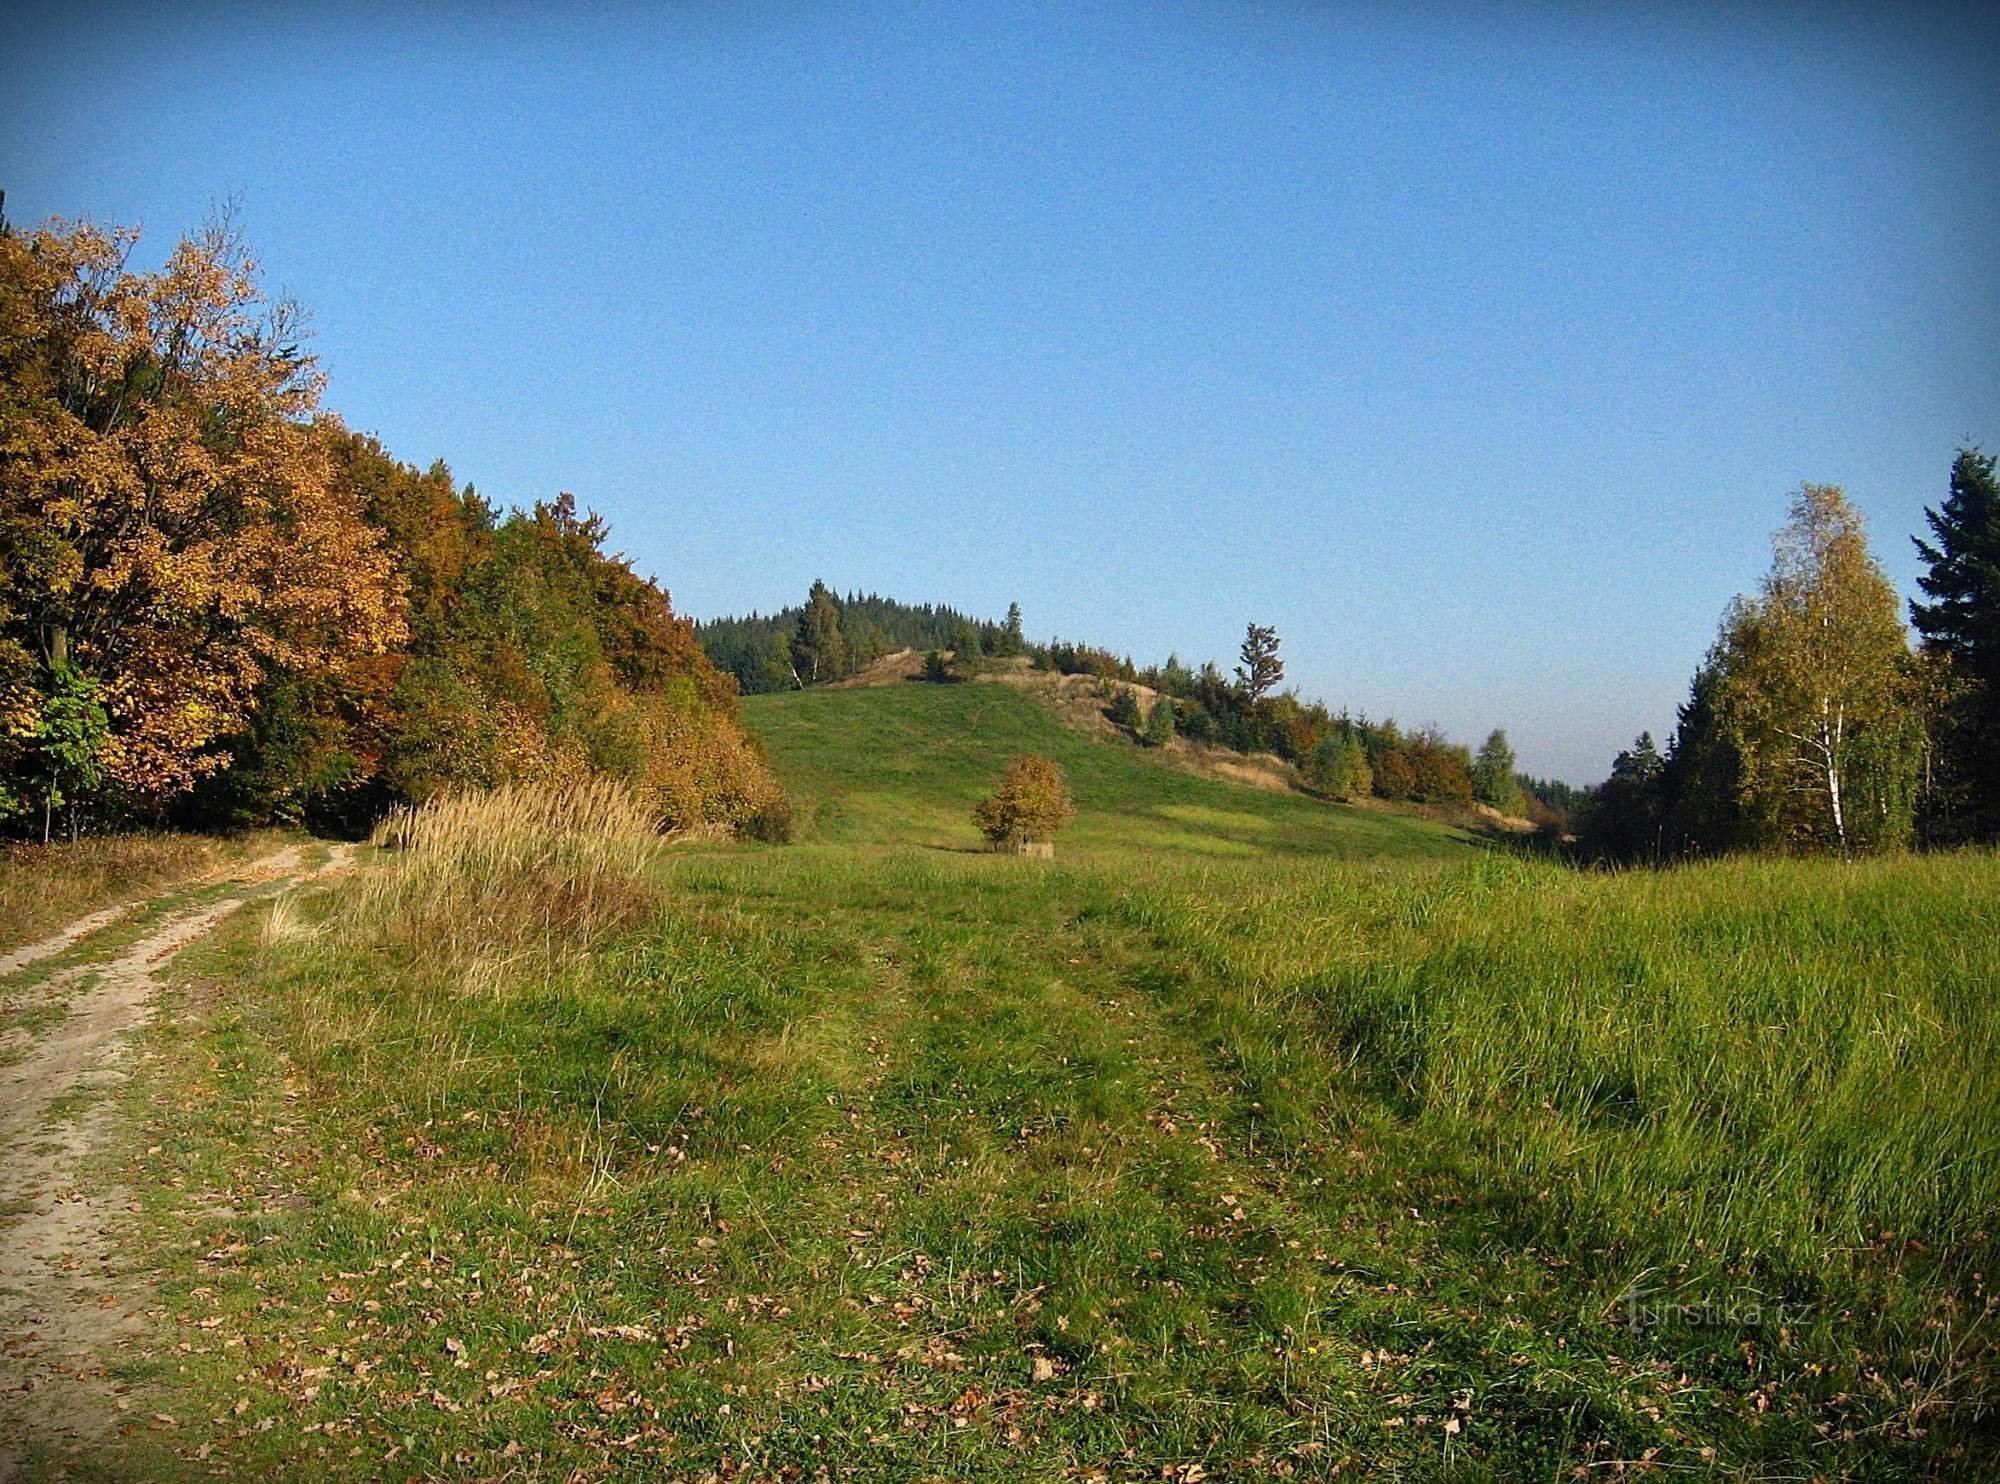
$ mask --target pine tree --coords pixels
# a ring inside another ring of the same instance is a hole
[[[1928,569],[1917,581],[1931,601],[1911,603],[1912,622],[1922,637],[1927,655],[1943,661],[1947,670],[1932,687],[1942,701],[1938,720],[1939,788],[1948,822],[1939,832],[1948,837],[2000,837],[2000,485],[1993,456],[1964,448],[1953,462],[1949,492],[1941,508],[1925,512],[1935,543],[1916,538],[1915,544]]]
[[[1176,729],[1175,709],[1173,701],[1163,693],[1156,697],[1148,718],[1142,740],[1150,747],[1163,747],[1173,740]]]
[[[1607,781],[1591,793],[1578,830],[1588,853],[1610,860],[1651,860],[1660,854],[1660,792],[1664,763],[1650,732],[1642,732],[1630,749],[1618,753]]]
[[[1338,726],[1323,735],[1308,756],[1304,770],[1309,784],[1318,791],[1336,799],[1350,799],[1367,795],[1373,786],[1373,778],[1363,743],[1354,730],[1346,726]]]
[[[1262,701],[1283,678],[1284,666],[1278,655],[1280,642],[1274,627],[1249,624],[1240,651],[1240,663],[1236,671],[1239,685],[1247,701],[1253,706]]]

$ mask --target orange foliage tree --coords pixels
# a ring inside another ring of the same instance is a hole
[[[327,438],[314,426],[322,381],[300,346],[297,310],[262,296],[254,266],[226,221],[182,242],[158,272],[135,272],[126,261],[137,234],[58,222],[30,232],[0,231],[0,727],[0,771],[22,778],[47,699],[77,674],[88,678],[110,719],[101,759],[102,789],[125,807],[152,811],[228,764],[224,741],[247,726],[261,686],[278,673],[333,675],[384,653],[403,637],[399,577],[350,484],[336,478]]]

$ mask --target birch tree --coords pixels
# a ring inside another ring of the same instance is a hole
[[[1909,651],[1897,594],[1868,550],[1861,516],[1837,486],[1806,484],[1793,497],[1789,518],[1774,539],[1774,563],[1758,595],[1738,600],[1725,619],[1721,646],[1723,711],[1742,764],[1740,783],[1746,813],[1774,843],[1830,846],[1842,853],[1907,838],[1914,763],[1913,718],[1907,695]]]

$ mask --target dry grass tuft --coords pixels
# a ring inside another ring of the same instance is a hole
[[[286,890],[271,900],[261,928],[261,939],[268,944],[277,944],[316,937],[319,929],[300,912],[296,890]]]
[[[509,785],[488,791],[445,794],[389,818],[376,832],[375,843],[402,856],[391,869],[372,873],[357,899],[356,921],[383,936],[421,942],[429,949],[471,962],[495,951],[540,947],[559,953],[584,948],[604,934],[649,913],[656,899],[646,868],[661,844],[652,816],[623,786],[601,778],[555,786]]]

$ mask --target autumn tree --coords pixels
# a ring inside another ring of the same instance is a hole
[[[1237,681],[1246,699],[1253,707],[1263,700],[1284,677],[1284,665],[1279,656],[1279,639],[1275,628],[1252,623],[1247,627],[1246,636],[1240,649],[1240,663],[1236,670]]]
[[[1013,759],[994,793],[974,806],[974,818],[982,833],[997,847],[1047,842],[1074,818],[1075,811],[1064,773],[1058,765],[1043,755],[1031,753]]]
[[[1914,542],[1928,570],[1917,579],[1929,602],[1912,602],[1911,615],[1931,667],[1924,678],[1937,722],[1938,805],[1934,807],[1944,838],[2000,836],[2000,485],[1993,456],[1964,448],[1953,462],[1948,496],[1939,509],[1925,511],[1933,539]]]
[[[1724,620],[1718,693],[1725,729],[1740,764],[1740,797],[1773,843],[1826,846],[1840,851],[1901,841],[1910,829],[1919,737],[1908,689],[1909,652],[1897,594],[1868,551],[1861,517],[1838,487],[1807,484],[1795,494],[1787,522],[1774,537],[1774,565],[1757,596],[1738,600]]]
[[[336,475],[325,438],[314,425],[321,380],[301,347],[298,311],[262,296],[254,264],[226,221],[182,242],[158,273],[133,272],[126,261],[137,235],[57,222],[33,232],[0,231],[0,647],[1,702],[17,735],[28,717],[34,729],[77,686],[96,696],[106,718],[97,757],[67,785],[150,812],[229,764],[226,740],[246,727],[261,689],[276,675],[336,673],[394,645],[403,634],[398,581],[379,535]]]
[[[1377,796],[1394,801],[1410,799],[1418,785],[1418,778],[1409,753],[1399,744],[1389,744],[1376,749],[1371,758],[1373,790]]]

